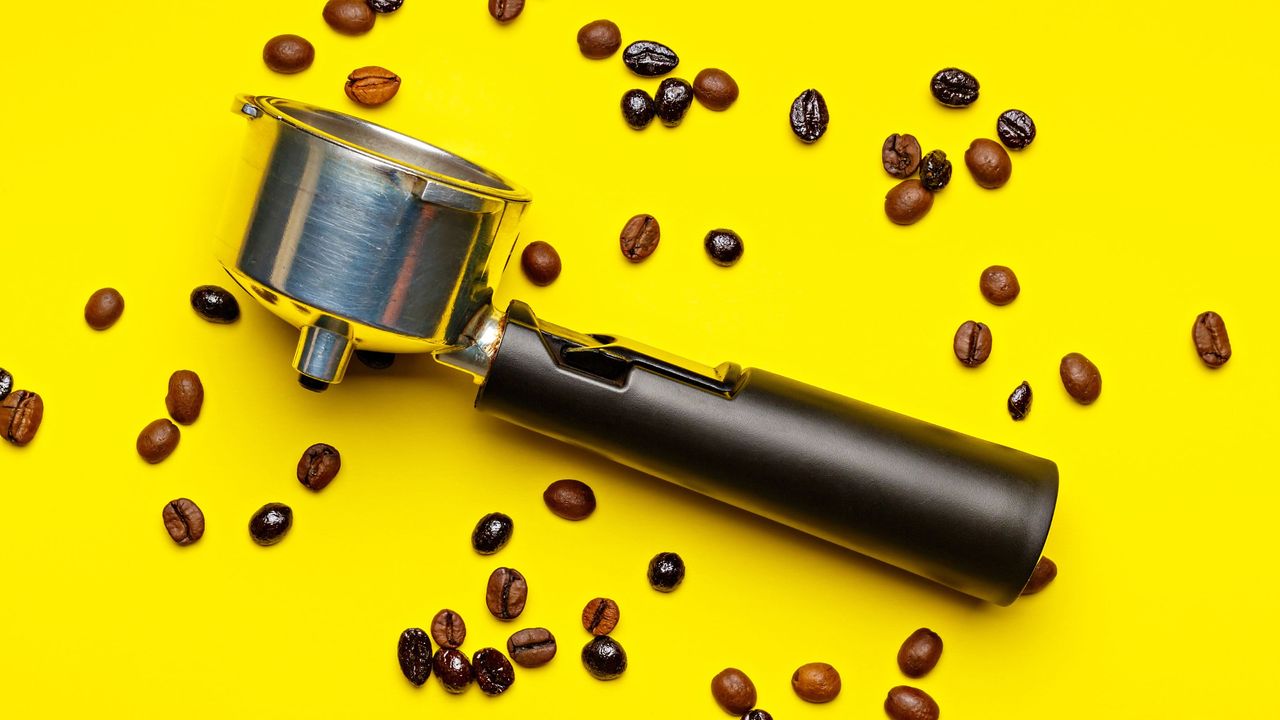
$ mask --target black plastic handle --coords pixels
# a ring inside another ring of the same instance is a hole
[[[539,322],[526,304],[512,302],[504,337],[475,404],[480,410],[534,430],[601,453],[617,461],[931,579],[969,595],[1005,606],[1016,600],[1040,557],[1051,523],[1058,490],[1058,471],[1053,462],[936,426],[760,370],[723,365],[711,376],[641,351]]]

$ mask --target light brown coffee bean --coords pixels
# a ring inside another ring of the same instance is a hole
[[[920,628],[911,634],[903,643],[897,656],[897,660],[899,667],[903,673],[912,678],[920,678],[927,674],[937,665],[943,651],[943,642],[938,634],[927,628]]]
[[[925,692],[916,688],[908,686],[898,686],[890,689],[884,704],[885,711],[892,720],[937,720],[940,716],[940,710],[936,702]]]
[[[1202,361],[1211,368],[1219,368],[1231,358],[1232,350],[1224,320],[1216,312],[1208,311],[1199,315],[1194,323],[1192,337],[1197,352]]]
[[[525,4],[525,0],[489,0],[488,5],[489,12],[492,17],[500,23],[507,23],[516,19],[523,11]]]
[[[25,446],[33,440],[42,422],[44,407],[42,398],[36,393],[20,389],[10,392],[0,403],[0,432],[7,441],[18,446]]]
[[[735,80],[726,72],[717,68],[708,68],[700,71],[695,78],[693,85],[694,95],[701,104],[713,111],[723,111],[729,108],[739,97],[739,88]]]
[[[122,295],[113,288],[104,288],[94,292],[87,302],[84,311],[85,320],[90,327],[100,331],[109,328],[117,322],[123,313],[125,305]]]
[[[985,362],[990,357],[992,346],[992,335],[988,326],[982,323],[970,320],[965,322],[957,329],[953,342],[953,351],[962,364],[968,367],[975,367]]]
[[[443,609],[436,614],[431,625],[431,636],[440,647],[455,648],[462,646],[466,636],[466,626],[461,615],[449,609]]]
[[[364,106],[378,106],[390,101],[397,93],[401,84],[401,78],[386,68],[376,66],[366,66],[352,71],[347,80],[344,90],[350,99]]]
[[[1081,404],[1088,405],[1094,402],[1100,395],[1102,384],[1100,373],[1096,365],[1083,355],[1078,353],[1070,353],[1062,358],[1060,365],[1060,376],[1064,386],[1070,396]]]
[[[629,219],[620,235],[620,244],[623,255],[630,261],[634,263],[641,262],[654,253],[660,241],[660,227],[658,221],[652,215],[644,214],[638,214]]]
[[[307,40],[300,36],[292,34],[283,34],[271,38],[265,45],[262,53],[263,61],[272,71],[283,74],[292,74],[304,71],[312,65],[315,55],[314,46]]]
[[[980,293],[991,303],[998,306],[1004,306],[1014,301],[1020,293],[1020,285],[1016,276],[1012,270],[1006,266],[995,265],[985,268],[980,277]]]
[[[167,418],[162,418],[154,421],[146,426],[139,435],[136,444],[137,452],[147,462],[153,464],[159,463],[169,457],[179,444],[180,436],[180,429]]]
[[[1037,593],[1043,590],[1056,578],[1058,571],[1056,563],[1047,557],[1041,557],[1034,569],[1030,578],[1021,593],[1023,595],[1029,595]]]
[[[884,207],[887,216],[894,224],[905,225],[913,224],[928,214],[933,204],[933,193],[927,190],[918,178],[910,178],[903,181],[893,187],[886,196]]]
[[[323,489],[335,479],[341,467],[341,455],[337,449],[327,443],[317,443],[307,448],[304,452],[297,465],[296,472],[299,482],[313,491],[319,491]]]
[[[166,530],[175,543],[182,546],[189,545],[199,540],[203,535],[205,528],[205,518],[199,507],[192,501],[186,498],[179,498],[167,503],[162,512],[162,517]]]
[[[606,19],[600,19],[589,23],[580,28],[577,35],[577,41],[581,54],[591,59],[602,59],[612,56],[621,46],[621,34],[617,25]]]
[[[791,682],[794,691],[803,700],[813,703],[825,703],[835,699],[841,691],[841,677],[834,667],[826,663],[817,662],[803,665],[794,672]]]
[[[373,28],[377,16],[364,0],[329,0],[324,7],[323,18],[330,27],[341,33],[349,35],[358,35],[366,33]]]
[[[177,422],[184,425],[189,425],[195,422],[200,414],[204,398],[204,391],[202,383],[199,377],[195,372],[187,370],[180,370],[173,373],[169,380],[166,398],[166,407],[171,417]]]
[[[740,669],[729,667],[720,672],[711,680],[711,690],[713,697],[719,706],[726,712],[732,715],[740,716],[751,710],[757,702],[757,693],[756,688],[750,678]]]
[[[486,606],[496,618],[505,620],[517,618],[524,610],[527,598],[528,588],[525,578],[519,571],[511,568],[499,567],[493,571],[487,583],[486,596]]]
[[[1002,145],[989,139],[981,138],[974,140],[965,153],[965,162],[976,183],[983,188],[994,189],[1001,187],[1010,179],[1012,168],[1011,158]]]
[[[515,663],[528,668],[538,667],[546,664],[556,655],[557,649],[556,641],[552,633],[545,628],[538,627],[524,629],[516,632],[509,639],[507,643],[508,654]]]
[[[583,611],[581,619],[584,629],[596,636],[606,635],[613,631],[620,619],[620,610],[616,602],[611,599],[601,597],[597,597],[588,602]]]

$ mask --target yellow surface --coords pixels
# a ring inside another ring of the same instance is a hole
[[[481,2],[411,0],[362,38],[341,37],[322,24],[319,1],[64,2],[8,10],[0,56],[8,73],[0,195],[2,365],[47,399],[46,423],[29,448],[0,447],[0,716],[271,717],[721,717],[706,688],[718,669],[737,665],[756,679],[761,705],[783,719],[879,717],[900,641],[919,625],[938,630],[947,646],[938,670],[917,684],[938,698],[948,718],[1203,718],[1267,714],[1256,692],[1275,679],[1274,531],[1277,376],[1275,186],[1275,7],[1227,2],[1190,10],[1163,4],[1000,5],[845,3],[533,2],[516,24],[498,27]],[[1007,609],[987,606],[474,412],[467,379],[424,358],[403,358],[387,373],[354,368],[347,383],[320,397],[298,389],[289,368],[294,332],[238,292],[246,312],[234,327],[202,323],[186,305],[193,285],[228,282],[210,254],[244,121],[227,112],[233,92],[275,93],[353,112],[440,144],[525,183],[536,195],[520,241],[550,240],[565,258],[562,279],[542,290],[509,270],[501,295],[529,300],[543,317],[585,331],[621,333],[711,363],[728,359],[776,371],[1057,460],[1064,483],[1048,552],[1062,567],[1056,585]],[[497,700],[409,686],[395,666],[396,635],[447,606],[466,616],[470,650],[499,645],[519,626],[548,625],[561,641],[561,655]],[[623,90],[657,84],[630,76],[618,58],[590,62],[576,52],[576,28],[604,14],[619,22],[627,41],[655,37],[678,49],[687,79],[704,66],[726,67],[743,87],[740,102],[722,115],[695,106],[679,129],[627,130],[616,107]],[[958,163],[930,216],[911,229],[890,226],[880,208],[891,182],[877,163],[883,137],[908,130]],[[979,190],[961,164],[964,149],[1009,106],[1028,110],[1041,132],[1002,191]],[[163,414],[166,377],[180,367],[199,371],[208,391],[204,414],[166,463],[148,467],[133,451],[137,430]],[[580,607],[597,594],[618,599],[631,669],[615,683],[593,682],[578,664]],[[488,571],[502,563],[523,569],[533,588],[525,616],[506,625],[488,616],[481,600]],[[384,64],[405,78],[399,97],[382,110],[357,109],[341,93],[346,72],[363,64]],[[1191,320],[1208,308],[1226,317],[1237,354],[1222,371],[1208,371],[1191,351]],[[601,505],[591,520],[573,525],[546,512],[539,493],[560,476],[593,484]],[[282,31],[307,35],[318,49],[314,67],[297,77],[270,74],[258,58],[264,40]],[[808,86],[823,90],[833,117],[829,134],[812,147],[796,142],[785,121],[791,99]],[[814,659],[838,666],[845,690],[831,706],[805,706],[788,689],[792,669]],[[1057,383],[1057,359],[1074,350],[1093,358],[1106,379],[1099,403],[1075,405]],[[311,494],[292,477],[298,454],[316,440],[342,449],[343,473],[324,493]],[[931,73],[952,64],[976,74],[982,98],[969,110],[942,109],[925,89]],[[209,521],[199,545],[178,549],[160,526],[162,504],[181,495],[198,501]],[[661,219],[663,245],[644,265],[625,263],[615,240],[624,220],[641,211]],[[262,550],[246,538],[248,515],[268,500],[293,505],[296,525],[283,544]],[[991,325],[996,349],[986,366],[966,371],[950,353],[952,331],[969,317]],[[497,557],[476,556],[467,544],[474,521],[492,509],[515,517],[516,537]],[[980,269],[995,262],[1016,268],[1024,294],[1007,309],[986,305],[975,288]],[[85,298],[102,285],[120,288],[128,308],[116,328],[96,334],[80,318]],[[690,565],[687,583],[671,596],[647,588],[644,564],[657,550],[678,550]],[[732,270],[711,265],[700,246],[704,232],[725,225],[745,237],[746,257]],[[1003,409],[1008,391],[1026,378],[1036,390],[1031,418],[1015,425]]]

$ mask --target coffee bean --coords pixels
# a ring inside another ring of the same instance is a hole
[[[0,401],[2,401],[9,395],[13,388],[14,380],[12,374],[0,367]]]
[[[1102,382],[1099,370],[1088,358],[1078,353],[1070,353],[1062,358],[1060,365],[1060,376],[1064,386],[1070,396],[1081,404],[1088,405],[1092,403],[1099,397],[1102,387]]]
[[[475,527],[471,537],[472,546],[479,554],[488,555],[496,553],[509,542],[513,533],[513,521],[508,515],[498,512],[493,512],[482,517]]]
[[[125,305],[122,295],[116,290],[112,288],[105,288],[95,291],[89,298],[84,309],[84,317],[88,325],[95,330],[104,330],[109,328],[117,322],[123,313]]]
[[[562,479],[551,483],[546,489],[543,494],[544,503],[554,514],[562,518],[575,521],[584,519],[593,513],[596,507],[596,500],[592,488],[580,481],[571,479]]]
[[[525,4],[525,0],[489,0],[488,5],[488,9],[491,16],[500,23],[507,23],[516,19],[523,11]]]
[[[426,632],[420,628],[415,627],[404,630],[399,638],[397,654],[400,667],[405,677],[415,686],[422,686],[430,676],[432,668],[432,651],[431,644]]]
[[[942,104],[951,107],[962,107],[970,105],[978,99],[979,93],[979,82],[970,74],[957,68],[946,68],[936,73],[931,79],[930,88],[932,95]]]
[[[296,467],[296,474],[299,482],[309,489],[318,492],[328,486],[336,477],[341,467],[341,456],[339,451],[331,445],[324,443],[317,443],[307,448],[302,455]]]
[[[20,389],[10,392],[0,403],[0,430],[7,441],[18,446],[25,446],[33,440],[42,422],[44,407],[42,398],[36,393]]]
[[[982,364],[989,358],[992,347],[992,337],[989,327],[982,323],[970,320],[963,323],[957,330],[954,338],[953,347],[954,353],[961,363],[968,367],[975,367]]]
[[[693,88],[685,80],[678,78],[666,78],[661,81],[655,94],[655,114],[666,127],[676,127],[681,123],[692,103],[694,98]]]
[[[1036,126],[1031,117],[1021,110],[1012,109],[1006,111],[999,116],[997,123],[997,135],[1004,144],[1011,149],[1023,149],[1032,143],[1036,136]]]
[[[365,0],[329,0],[326,4],[323,11],[323,18],[330,27],[341,33],[349,35],[359,35],[367,32],[373,28],[376,16]]]
[[[620,619],[620,610],[616,602],[611,599],[601,597],[597,597],[588,602],[583,611],[581,619],[584,628],[593,635],[599,636],[611,633],[617,625]]]
[[[200,414],[204,398],[204,391],[202,383],[199,377],[195,372],[187,370],[179,370],[172,374],[168,383],[168,390],[165,401],[167,410],[172,418],[179,423],[189,425],[195,422]]]
[[[693,90],[696,97],[703,106],[714,111],[723,111],[729,108],[739,97],[739,88],[735,80],[726,72],[717,68],[707,68],[698,73],[693,84]]]
[[[614,23],[606,19],[600,19],[586,24],[577,32],[577,41],[581,54],[588,58],[595,59],[602,59],[613,55],[621,47],[621,35],[619,27]]]
[[[911,634],[903,643],[897,655],[898,666],[905,675],[912,678],[920,678],[930,672],[937,664],[943,651],[943,642],[939,635],[927,628],[920,628]]]
[[[314,46],[303,37],[292,34],[282,34],[271,38],[264,46],[262,53],[263,61],[272,71],[283,74],[293,74],[306,70],[312,65],[315,55]]]
[[[908,225],[913,224],[928,214],[933,204],[933,194],[925,188],[920,180],[912,178],[903,181],[893,187],[885,197],[885,213],[892,222],[899,225]]]
[[[147,462],[153,464],[159,463],[169,457],[179,444],[180,438],[180,429],[168,419],[164,418],[153,421],[144,428],[139,435],[136,442],[136,448],[139,455]]]
[[[924,188],[932,192],[936,192],[946,187],[952,176],[952,164],[947,158],[946,153],[940,150],[933,150],[923,157],[920,170],[921,174],[921,182]]]
[[[759,709],[752,709],[743,715],[741,720],[773,720],[772,715],[766,711]]]
[[[1029,595],[1037,593],[1043,590],[1056,578],[1058,571],[1056,563],[1047,557],[1041,557],[1037,563],[1029,580],[1022,590],[1020,595]]]
[[[378,106],[390,101],[397,93],[401,84],[401,78],[386,68],[376,66],[365,66],[351,72],[345,85],[345,93],[353,101],[366,106]]]
[[[679,56],[667,46],[651,41],[636,41],[627,46],[623,53],[623,63],[635,74],[646,77],[653,77],[663,75],[674,70],[679,65]]]
[[[190,296],[190,301],[193,308],[201,317],[210,322],[220,324],[232,323],[239,317],[240,313],[238,302],[234,296],[224,288],[213,285],[203,285],[194,289]]]
[[[373,370],[384,370],[389,368],[394,364],[396,357],[395,353],[391,353],[369,350],[356,350],[354,354],[356,358],[360,363]]]
[[[714,263],[723,267],[733,266],[741,257],[744,249],[741,237],[731,229],[720,228],[709,231],[704,239],[704,248]]]
[[[900,134],[894,133],[887,137],[882,148],[882,164],[887,173],[896,178],[904,179],[914,174],[919,166],[922,156],[922,150],[916,138],[910,134]]]
[[[1008,411],[1014,421],[1019,421],[1025,418],[1029,413],[1032,401],[1032,391],[1028,382],[1024,380],[1010,395],[1007,402]]]
[[[1008,153],[999,143],[985,138],[980,138],[973,141],[965,154],[965,162],[976,183],[983,188],[994,189],[1001,187],[1009,181],[1012,169],[1011,159]]]
[[[181,546],[193,544],[202,537],[205,529],[205,519],[201,510],[195,503],[186,498],[178,498],[166,504],[162,512],[163,523],[168,533],[175,543]]]
[[[1193,342],[1197,352],[1203,362],[1211,368],[1218,368],[1225,364],[1230,358],[1232,353],[1231,346],[1224,320],[1220,315],[1212,311],[1207,311],[1198,316],[1193,326]]]
[[[439,646],[449,648],[457,648],[464,642],[466,635],[466,627],[462,617],[454,611],[447,609],[443,609],[436,614],[431,625],[431,636]]]
[[[446,691],[453,694],[463,693],[470,684],[473,678],[473,669],[466,655],[456,648],[443,647],[436,651],[432,664],[432,669]]]
[[[985,268],[980,277],[980,292],[991,303],[998,306],[1007,305],[1017,298],[1020,292],[1020,285],[1016,276],[1012,270],[1006,266],[995,265]]]
[[[599,680],[610,680],[615,679],[623,674],[627,667],[627,656],[625,651],[619,643],[608,635],[602,635],[594,638],[584,646],[581,654],[582,662],[591,676]]]
[[[384,14],[392,13],[398,10],[402,7],[404,0],[366,0],[366,2],[373,11],[377,13]]]
[[[524,667],[531,668],[538,667],[546,664],[556,655],[557,647],[555,639],[551,632],[543,627],[524,629],[516,632],[508,640],[507,645],[508,653],[514,662]]]
[[[659,223],[652,215],[644,214],[638,214],[629,219],[620,234],[620,244],[622,252],[627,259],[634,263],[640,262],[652,255],[658,246],[661,236]]]
[[[548,285],[558,278],[562,268],[561,259],[554,247],[543,241],[536,241],[526,246],[521,255],[521,266],[526,277],[534,284],[540,286]]]
[[[648,126],[655,114],[654,101],[646,91],[639,89],[627,90],[622,99],[621,106],[624,119],[633,130],[641,130]]]
[[[841,677],[834,667],[826,663],[817,662],[803,665],[794,672],[791,680],[792,688],[801,699],[813,703],[825,703],[835,699],[841,691]]]
[[[486,606],[495,617],[504,620],[517,618],[523,611],[527,600],[528,587],[524,576],[518,571],[512,568],[500,567],[493,571],[488,580],[486,594]]]
[[[807,144],[815,142],[826,132],[829,122],[829,112],[823,96],[817,89],[806,89],[794,100],[790,110],[790,123],[794,134]]]
[[[502,652],[494,648],[483,648],[474,654],[472,660],[473,671],[477,685],[484,694],[491,696],[496,696],[505,692],[514,684],[515,678],[514,670],[511,664]]]
[[[672,592],[681,584],[685,576],[686,568],[683,559],[677,554],[673,552],[661,552],[654,556],[648,565],[647,576],[650,585],[656,590],[663,592]]]
[[[940,710],[936,702],[925,692],[916,688],[907,686],[896,686],[889,691],[884,704],[885,711],[892,720],[937,720],[940,716]]]
[[[753,708],[757,700],[757,692],[753,683],[745,673],[735,668],[726,668],[713,677],[711,684],[711,690],[713,697],[719,706],[726,712],[733,715],[742,715]]]
[[[293,516],[292,508],[284,504],[274,502],[266,504],[253,514],[249,523],[249,532],[253,541],[260,546],[268,546],[273,545],[281,541],[291,528]]]

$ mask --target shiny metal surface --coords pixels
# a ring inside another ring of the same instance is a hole
[[[433,357],[440,363],[469,373],[477,384],[481,384],[486,377],[501,344],[507,321],[506,314],[490,306],[478,312],[463,334],[464,345],[460,349],[437,354]]]
[[[527,192],[499,176],[439,148],[351,116],[287,100],[247,96],[238,99],[234,109],[248,118],[248,136],[219,245],[218,257],[231,275],[273,312],[303,330],[294,366],[304,375],[326,382],[340,381],[353,348],[398,352],[439,352],[464,347],[466,326],[487,306],[514,244],[519,220],[530,199]]]

